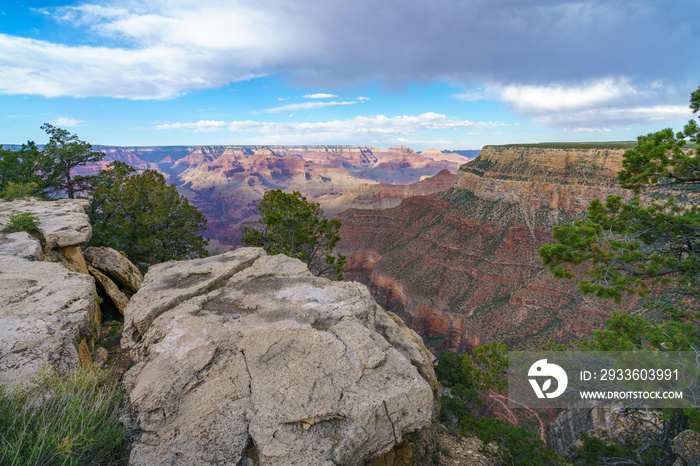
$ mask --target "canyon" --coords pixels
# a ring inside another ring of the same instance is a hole
[[[229,250],[239,246],[244,226],[249,225],[257,219],[256,205],[268,189],[281,189],[288,192],[298,191],[309,199],[320,203],[326,214],[333,215],[349,208],[381,208],[397,206],[401,200],[414,194],[427,194],[448,188],[452,183],[447,172],[455,173],[460,165],[477,155],[478,151],[443,152],[431,149],[418,153],[406,146],[396,146],[386,149],[369,146],[202,146],[134,147],[92,146],[106,155],[103,162],[79,169],[78,174],[94,174],[114,160],[122,161],[139,170],[152,169],[160,172],[208,218],[208,226],[205,235],[211,239],[210,248],[212,252]],[[441,172],[441,176],[431,181],[420,182]]]
[[[608,302],[581,295],[573,281],[555,280],[541,264],[536,250],[551,239],[552,227],[584,218],[589,201],[611,194],[630,195],[616,185],[625,147],[536,145],[484,146],[476,160],[465,157],[475,152],[449,153],[432,149],[418,153],[404,146],[381,149],[369,146],[208,146],[174,147],[96,147],[107,155],[101,164],[87,168],[94,173],[112,160],[121,160],[139,169],[158,169],[207,217],[211,252],[230,250],[239,246],[244,227],[258,219],[255,207],[267,189],[297,190],[342,222],[340,251],[348,257],[345,278],[366,284],[380,305],[401,315],[437,353],[448,350],[463,352],[494,339],[514,348],[534,347],[550,340],[564,342],[582,338],[601,326],[614,307]],[[629,297],[622,309],[633,310],[640,304]]]
[[[609,302],[581,294],[573,280],[555,279],[542,265],[536,250],[551,240],[552,227],[585,218],[586,207],[592,199],[613,195],[630,196],[629,192],[617,187],[616,173],[621,167],[623,149],[591,148],[550,148],[515,146],[485,146],[476,159],[461,166],[451,188],[435,193],[407,198],[400,205],[386,209],[347,210],[336,215],[343,221],[341,250],[349,256],[346,277],[366,284],[380,304],[402,316],[410,326],[419,332],[436,352],[451,350],[462,352],[491,340],[500,341],[512,349],[534,348],[549,341],[565,342],[586,337],[612,314],[613,305]],[[636,299],[626,298],[622,310],[631,310],[640,305]]]

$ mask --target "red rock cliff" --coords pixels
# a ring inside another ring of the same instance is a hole
[[[489,340],[500,340],[513,348],[534,346],[552,339],[563,341],[581,338],[600,326],[614,308],[610,302],[582,296],[574,282],[554,279],[542,265],[536,250],[551,239],[552,227],[584,217],[587,204],[595,197],[627,193],[613,185],[623,151],[528,150],[524,148],[487,148],[476,160],[461,167],[453,188],[435,194],[408,198],[397,207],[379,210],[349,210],[338,215],[342,222],[342,249],[352,257],[348,264],[350,277],[373,285],[378,301],[399,313],[434,346],[462,351]],[[391,294],[387,289],[400,289],[405,299],[382,301]],[[624,306],[628,309],[637,303],[630,299]]]

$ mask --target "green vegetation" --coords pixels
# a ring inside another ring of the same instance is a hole
[[[9,390],[0,384],[0,465],[100,465],[115,464],[119,448],[126,436],[125,428],[119,423],[118,414],[123,394],[118,387],[101,387],[103,374],[95,369],[79,368],[64,376],[46,372],[35,382]]]
[[[639,137],[637,147],[624,153],[623,169],[619,174],[620,186],[634,190],[635,197],[627,203],[620,196],[608,196],[605,202],[594,200],[588,210],[588,220],[554,228],[555,244],[545,245],[539,252],[543,262],[555,276],[563,278],[587,277],[578,284],[583,292],[620,301],[623,292],[648,296],[652,285],[660,283],[673,283],[673,287],[666,293],[668,302],[658,305],[672,317],[679,317],[690,308],[698,309],[697,302],[700,297],[700,209],[697,202],[687,205],[678,204],[674,195],[679,192],[697,195],[700,185],[700,158],[696,152],[685,147],[688,141],[698,142],[700,128],[692,119],[681,132],[675,134],[669,129]],[[700,88],[691,95],[691,107],[696,113],[700,105]]]
[[[150,170],[137,174],[134,169],[122,162],[115,161],[110,164],[109,168],[100,172],[92,196],[92,200],[87,212],[93,227],[93,235],[89,244],[95,246],[107,246],[122,252],[143,271],[153,264],[171,260],[178,260],[208,256],[205,246],[209,243],[199,233],[205,230],[206,218],[169,184],[160,173]]]
[[[103,159],[104,153],[91,150],[92,145],[79,139],[77,135],[72,134],[65,130],[46,123],[40,127],[51,137],[44,148],[41,160],[41,170],[44,175],[44,190],[50,193],[64,192],[71,200],[77,194],[91,190],[96,177],[75,175],[71,171],[75,168],[91,162],[97,162]]]
[[[492,390],[498,392],[505,390],[506,383],[505,372],[507,365],[507,352],[504,346],[495,341],[474,349],[472,355],[463,356],[456,353],[451,353],[440,356],[435,371],[440,383],[450,390],[450,395],[442,396],[441,422],[456,424],[461,434],[471,434],[477,436],[485,446],[496,444],[495,454],[502,463],[508,465],[541,465],[564,464],[560,456],[547,450],[542,440],[526,428],[515,426],[505,420],[480,417],[474,415],[473,410],[483,405],[478,395]]]
[[[644,350],[697,350],[699,344],[695,317],[700,307],[700,210],[697,201],[700,185],[700,159],[696,149],[688,149],[688,142],[697,144],[700,137],[700,127],[691,119],[682,132],[674,133],[671,128],[639,137],[637,146],[624,153],[623,168],[618,175],[620,186],[633,190],[634,196],[628,202],[617,196],[608,196],[604,203],[597,199],[589,206],[587,220],[554,228],[556,243],[543,246],[539,251],[543,262],[555,276],[562,278],[586,277],[578,283],[581,291],[620,302],[623,292],[641,296],[660,295],[661,299],[648,303],[662,318],[654,321],[627,314],[615,313],[603,330],[596,331],[591,339],[577,344],[578,349],[627,351]],[[671,464],[673,456],[670,446],[672,438],[685,428],[700,429],[700,412],[696,409],[664,410],[664,424],[649,442],[622,451],[609,449],[596,440],[585,438],[579,454],[585,459],[589,455],[619,455],[620,464]],[[700,109],[700,87],[691,94],[690,107],[696,114]],[[678,203],[675,198],[679,194],[694,202]]]
[[[38,218],[32,213],[28,212],[21,213],[8,215],[8,222],[2,231],[9,233],[21,231],[30,232],[34,231],[37,229],[39,222]]]
[[[77,167],[84,166],[88,163],[101,161],[104,156],[102,152],[92,151],[92,146],[68,131],[46,123],[40,127],[51,137],[41,152],[33,141],[27,141],[18,152],[0,148],[0,198],[14,199],[32,196],[53,196],[64,194],[72,200],[77,194],[88,194],[95,180],[93,176],[76,175],[72,171]]]
[[[286,193],[280,190],[266,191],[257,209],[261,217],[253,228],[244,227],[245,234],[241,241],[245,245],[263,247],[268,254],[284,254],[302,260],[316,276],[326,275],[341,280],[345,256],[333,253],[333,250],[340,239],[338,232],[342,223],[336,219],[325,219],[323,211],[318,202],[310,202],[298,192]]]
[[[0,197],[10,200],[39,195],[43,184],[41,172],[41,153],[33,142],[29,142],[23,145],[19,151],[8,150],[0,148]]]

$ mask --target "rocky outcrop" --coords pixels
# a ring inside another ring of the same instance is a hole
[[[123,314],[129,302],[129,298],[124,294],[114,282],[100,271],[91,266],[88,266],[89,274],[93,276],[104,292],[116,307],[120,314]]]
[[[143,278],[142,274],[136,266],[119,252],[109,247],[89,247],[83,253],[87,263],[87,270],[95,279],[103,295],[110,301],[122,316],[129,302],[129,297],[140,288]]]
[[[672,444],[673,451],[680,456],[680,461],[676,463],[684,464],[687,466],[700,466],[700,434],[692,430],[684,430],[673,439]]]
[[[475,160],[460,167],[454,188],[469,191],[481,199],[489,201],[504,201],[534,208],[544,207],[569,211],[585,211],[591,200],[609,195],[630,196],[630,192],[618,187],[616,174],[620,170],[624,149],[555,149],[501,146],[486,146]]]
[[[331,201],[324,202],[324,211],[329,217],[348,209],[383,209],[398,206],[402,200],[412,196],[433,194],[451,188],[454,184],[456,175],[445,168],[435,175],[423,177],[420,181],[407,185],[400,185],[384,183],[372,184],[361,184],[345,190],[341,196]]]
[[[663,430],[663,422],[661,418],[661,411],[651,410],[644,411],[601,408],[591,409],[574,409],[562,411],[548,427],[546,434],[547,448],[565,456],[569,456],[571,447],[582,446],[580,435],[585,432],[590,436],[598,438],[607,443],[622,445],[643,444],[649,441]]]
[[[350,282],[334,282],[313,276],[300,261],[282,256],[267,256],[261,249],[245,248],[205,259],[159,264],[150,269],[139,292],[132,299],[126,311],[122,345],[129,349],[136,365],[126,373],[125,381],[131,389],[129,422],[135,434],[130,464],[206,464],[317,465],[412,464],[435,464],[437,459],[436,422],[439,409],[438,387],[432,368],[432,357],[418,336],[397,317],[378,306],[363,285]]]
[[[47,366],[55,370],[64,371],[91,361],[90,349],[95,334],[94,323],[99,320],[99,308],[97,304],[94,280],[81,270],[85,265],[80,252],[80,245],[89,239],[92,231],[87,216],[84,211],[85,201],[60,200],[47,202],[35,201],[0,202],[0,230],[6,225],[10,214],[33,213],[39,220],[36,237],[24,232],[0,233],[0,382],[11,387],[31,379]]]

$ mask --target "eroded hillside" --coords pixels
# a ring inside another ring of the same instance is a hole
[[[611,303],[581,295],[573,282],[554,279],[542,265],[536,250],[551,239],[552,227],[585,217],[585,208],[592,199],[610,194],[627,195],[626,191],[614,186],[624,149],[552,149],[487,146],[476,160],[461,167],[453,187],[439,193],[406,199],[397,207],[381,210],[350,210],[338,215],[344,223],[341,231],[343,251],[350,254],[348,276],[368,284],[378,301],[403,315],[413,327],[437,344],[443,340],[446,347],[462,351],[489,340],[499,340],[514,348],[543,343],[552,338],[563,341],[582,337],[601,325],[611,312]],[[631,300],[624,304],[629,309],[637,303]]]

